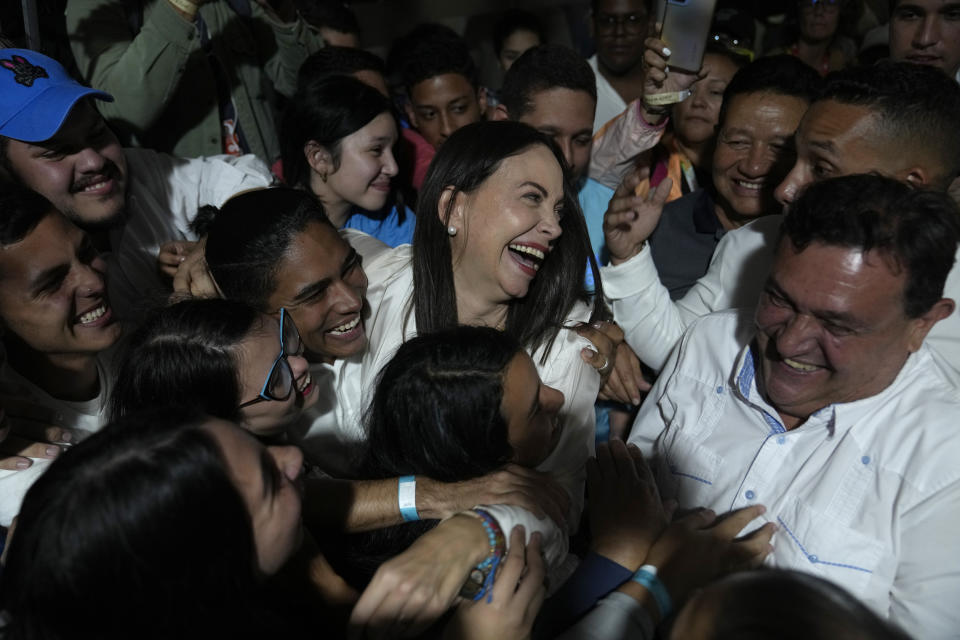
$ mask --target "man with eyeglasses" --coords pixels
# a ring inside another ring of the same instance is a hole
[[[650,16],[652,12],[651,0],[592,0],[592,23],[597,52],[588,61],[597,78],[597,106],[594,121],[594,131],[599,130],[604,124],[624,111],[629,103],[642,96],[644,41],[648,34]]]

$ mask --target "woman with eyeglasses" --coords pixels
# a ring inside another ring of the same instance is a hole
[[[311,377],[298,331],[290,315],[282,308],[276,316],[266,315],[241,302],[217,299],[182,301],[158,312],[132,334],[120,362],[118,378],[112,399],[112,417],[116,419],[133,411],[173,406],[187,407],[215,417],[233,421],[257,436],[277,436],[299,416],[302,410],[317,402],[319,392]]]

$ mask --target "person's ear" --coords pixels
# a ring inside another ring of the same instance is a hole
[[[924,187],[929,187],[931,183],[930,180],[930,174],[922,167],[917,165],[904,170],[897,175],[898,180],[908,183],[910,186],[919,188]]]
[[[304,144],[303,151],[308,164],[314,172],[318,174],[325,182],[328,175],[334,172],[333,160],[332,156],[326,148],[314,140],[310,140]]]
[[[501,103],[496,106],[494,110],[493,117],[493,121],[505,121],[510,119],[508,111],[505,105]]]
[[[948,317],[955,312],[956,306],[954,300],[947,298],[942,298],[935,303],[927,312],[911,320],[911,325],[910,334],[908,338],[908,348],[911,353],[918,351],[928,333],[936,323]]]
[[[465,218],[464,215],[464,199],[465,195],[452,186],[447,186],[443,191],[439,197],[437,214],[441,223],[447,227],[448,233],[451,237],[456,235],[463,230]]]

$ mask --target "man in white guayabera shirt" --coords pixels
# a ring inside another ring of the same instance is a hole
[[[829,179],[809,187],[786,214],[774,258],[755,312],[729,310],[707,315],[693,322],[673,352],[638,416],[629,439],[652,457],[661,496],[678,500],[681,509],[704,506],[720,513],[759,503],[767,512],[744,530],[773,521],[778,527],[768,564],[812,572],[840,584],[919,638],[955,637],[960,625],[960,544],[955,535],[960,522],[960,434],[956,427],[960,398],[950,367],[923,341],[933,326],[956,310],[954,300],[941,297],[960,237],[960,211],[945,193],[915,190],[898,181],[872,174]]]

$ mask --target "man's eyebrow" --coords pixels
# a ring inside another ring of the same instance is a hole
[[[66,264],[61,264],[42,271],[32,280],[30,288],[31,294],[34,297],[55,283],[64,279],[70,271],[70,265]]]
[[[469,94],[463,94],[448,101],[446,105],[451,106],[455,104],[455,103],[467,101],[470,99],[471,95]]]
[[[819,149],[834,157],[837,153],[837,149],[833,141],[828,139],[829,140],[810,140],[806,143],[812,147]]]
[[[298,291],[292,301],[294,305],[310,298],[322,292],[328,288],[331,282],[329,277],[305,286]]]
[[[276,480],[277,468],[275,462],[265,447],[260,450],[259,460],[261,471],[264,499],[269,499],[276,491]]]
[[[341,269],[341,276],[345,275],[351,269],[358,263],[361,262],[361,258],[355,249],[351,248],[344,260]]]

